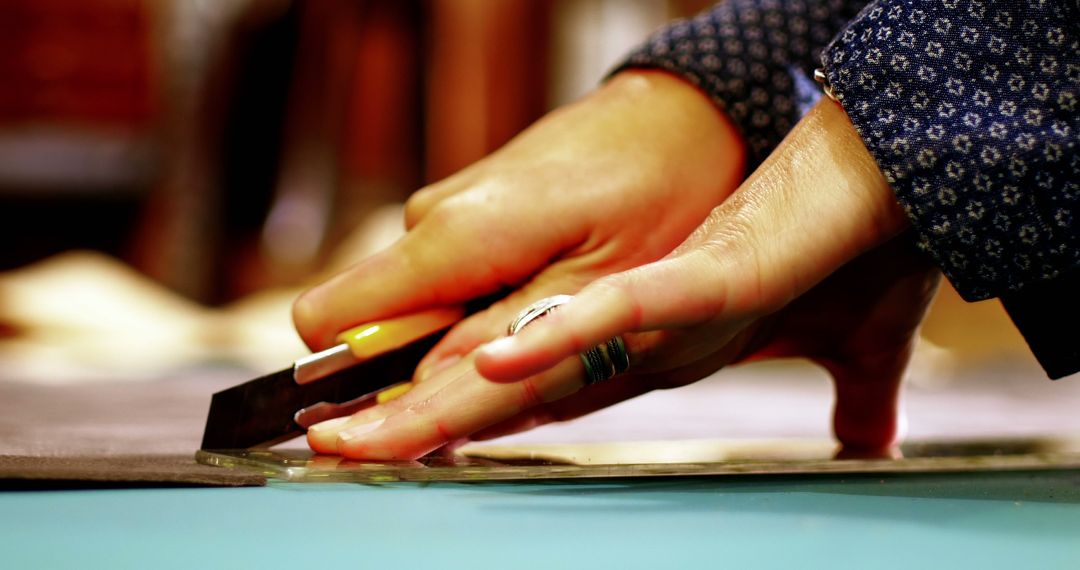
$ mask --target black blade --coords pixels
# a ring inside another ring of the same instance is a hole
[[[342,403],[373,393],[399,382],[409,379],[419,361],[435,344],[444,332],[440,332],[401,348],[381,355],[308,384],[300,385],[294,381],[292,368],[261,377],[219,392],[213,395],[201,446],[205,450],[238,449],[271,445],[303,434],[305,430],[294,421],[294,415],[299,410],[321,402]]]

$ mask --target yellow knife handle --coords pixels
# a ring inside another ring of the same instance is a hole
[[[348,345],[351,353],[357,359],[366,359],[403,346],[427,336],[437,331],[448,327],[462,319],[465,313],[463,307],[443,307],[423,311],[391,319],[367,323],[347,330],[337,335],[337,341]]]

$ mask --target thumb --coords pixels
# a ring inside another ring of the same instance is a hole
[[[565,358],[584,351],[614,336],[629,332],[689,327],[707,322],[722,314],[734,321],[738,318],[723,309],[730,304],[726,280],[719,278],[728,264],[720,262],[705,249],[693,249],[688,252],[595,281],[566,303],[513,336],[503,338],[484,346],[477,355],[476,368],[483,376],[496,381],[514,381],[544,371]]]

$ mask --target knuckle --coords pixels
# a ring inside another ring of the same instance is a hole
[[[425,212],[422,223],[425,227],[425,237],[429,239],[438,239],[442,244],[451,243],[459,244],[463,241],[470,241],[485,237],[482,232],[486,229],[492,227],[490,210],[495,210],[482,204],[477,204],[462,196],[456,195],[440,201],[432,206]],[[488,240],[489,245],[498,244],[496,240]]]
[[[638,329],[643,321],[643,310],[639,299],[634,295],[630,281],[644,277],[639,270],[632,270],[621,274],[611,275],[597,280],[591,287],[593,292],[602,303],[613,308],[615,312],[611,315],[614,319],[613,325],[622,331]]]
[[[427,187],[414,192],[405,203],[404,208],[405,225],[407,229],[411,229],[423,220],[434,204],[435,198],[434,193],[431,187]]]
[[[757,238],[755,229],[752,223],[743,215],[735,213],[712,225],[700,249],[718,263],[725,264],[735,263],[741,265],[756,249]]]
[[[777,294],[786,288],[787,283],[779,281],[781,276],[768,272],[769,264],[763,256],[759,232],[744,216],[735,215],[714,228],[708,240],[703,243],[699,249],[701,261],[709,266],[708,272],[716,286],[709,291],[709,307],[712,313],[727,312],[733,316],[737,314],[757,315],[771,313],[787,304],[790,299]]]
[[[519,410],[524,411],[535,407],[545,402],[543,398],[534,382],[530,377],[518,383],[519,399]]]
[[[444,200],[428,208],[424,213],[423,221],[438,228],[443,228],[454,227],[456,222],[460,215],[459,209],[454,201],[448,200]]]
[[[291,308],[291,312],[294,325],[302,339],[309,347],[313,349],[317,347],[320,330],[321,321],[317,305],[309,293],[305,293],[296,299],[293,303]]]
[[[545,353],[557,353],[559,356],[582,352],[589,347],[587,325],[579,319],[574,318],[563,310],[558,310],[550,313],[539,320],[535,325],[530,325],[530,329],[542,331],[539,334],[543,342],[552,343],[551,347],[545,349]],[[550,358],[552,354],[545,354]]]

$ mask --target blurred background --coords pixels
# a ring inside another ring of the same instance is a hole
[[[183,361],[171,354],[181,343],[255,345],[256,340],[226,332],[237,319],[177,328],[170,323],[206,321],[206,307],[221,308],[241,301],[246,324],[264,315],[283,332],[267,336],[263,319],[249,327],[280,360],[303,350],[287,326],[288,299],[316,273],[350,263],[396,236],[401,226],[397,207],[417,188],[449,174],[491,152],[545,112],[590,90],[630,47],[671,18],[696,12],[705,2],[646,0],[631,1],[337,0],[0,0],[0,271],[31,268],[0,279],[0,335],[8,338],[0,352],[19,359],[47,345],[46,361],[72,352],[58,346],[90,342],[85,358],[103,364],[126,343],[144,346],[178,336],[166,354],[145,347],[146,360]],[[266,291],[283,291],[271,300]]]
[[[289,323],[289,303],[312,276],[354,261],[401,233],[400,205],[413,190],[455,171],[494,150],[542,114],[591,90],[628,50],[672,18],[693,14],[711,3],[694,0],[0,0],[0,379],[62,384],[84,379],[117,381],[159,378],[214,363],[241,367],[228,382],[281,367],[305,352]],[[987,425],[996,425],[1003,399],[1033,393],[1070,411],[1080,399],[1076,386],[1053,389],[996,301],[967,305],[945,284],[927,323],[911,377],[916,394],[973,385],[989,398]],[[820,371],[798,373],[816,379],[811,384],[767,367],[749,376],[751,404],[725,394],[738,412],[775,406],[775,393],[756,395],[763,376],[810,387],[827,414],[828,388]],[[935,400],[939,420],[979,399],[962,390],[957,399]],[[1023,420],[1036,431],[1059,420],[1037,412]],[[193,419],[197,422],[207,390],[199,389]],[[792,432],[823,422],[817,415]],[[809,409],[794,399],[792,409]]]
[[[0,0],[0,240],[0,269],[10,269],[74,247],[107,251],[174,291],[199,302],[220,304],[272,285],[295,284],[314,271],[341,240],[379,205],[402,202],[412,190],[449,174],[492,151],[545,112],[588,91],[628,49],[670,18],[695,12],[706,2],[647,0],[630,1],[338,0]]]

